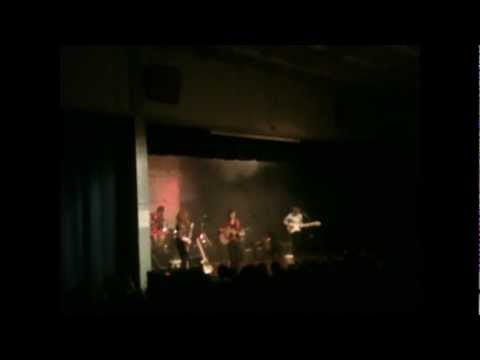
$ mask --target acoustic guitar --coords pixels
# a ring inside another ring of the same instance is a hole
[[[224,227],[226,228],[221,228],[219,231],[219,240],[222,245],[227,245],[232,241],[243,241],[247,231],[249,230],[249,227],[243,228],[239,230],[229,227]]]

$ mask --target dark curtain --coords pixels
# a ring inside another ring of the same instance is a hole
[[[102,287],[106,279],[114,277],[131,277],[135,280],[138,276],[136,236],[135,157],[133,119],[93,114],[64,114],[61,202],[61,279],[63,294],[78,287],[97,288]]]

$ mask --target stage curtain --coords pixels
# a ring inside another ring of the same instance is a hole
[[[136,234],[134,136],[133,119],[93,114],[63,114],[63,144],[61,194],[61,287],[64,294],[73,289],[101,289],[107,279],[114,277],[129,277],[136,278]]]

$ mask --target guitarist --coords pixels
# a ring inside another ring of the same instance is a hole
[[[178,213],[176,219],[176,233],[175,240],[177,248],[181,261],[181,269],[187,269],[190,261],[188,249],[189,244],[191,244],[191,240],[189,236],[191,223],[187,209],[181,208]]]
[[[293,226],[301,226],[303,223],[303,215],[299,206],[293,206],[290,213],[285,217],[283,222],[286,227]],[[291,247],[292,254],[295,249],[302,241],[303,235],[302,231],[295,231],[297,232],[290,233]]]
[[[238,269],[240,265],[242,260],[241,235],[241,226],[239,218],[238,218],[234,209],[230,209],[228,212],[228,218],[227,222],[223,228],[223,230],[228,238],[229,241],[227,246],[231,265],[231,268]]]

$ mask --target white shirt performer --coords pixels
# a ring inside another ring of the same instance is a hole
[[[285,217],[283,222],[289,232],[289,233],[293,233],[298,232],[301,230],[301,226],[303,223],[303,215],[301,212],[300,208],[296,206],[292,208],[290,213]]]
[[[289,214],[285,217],[283,222],[287,229],[287,231],[290,235],[292,247],[292,252],[299,246],[301,241],[302,241],[303,235],[302,229],[309,227],[320,226],[322,225],[320,221],[316,221],[305,223],[303,220],[304,216],[301,210],[298,206],[294,206]]]
[[[297,249],[300,243],[303,236],[301,229],[301,225],[303,224],[303,215],[300,208],[298,206],[294,206],[289,214],[285,217],[283,222],[286,227],[289,234],[290,234],[291,248],[292,255],[296,247]]]

